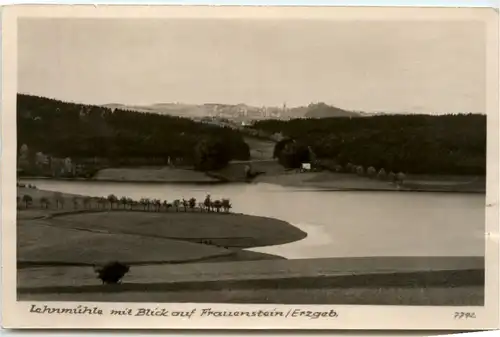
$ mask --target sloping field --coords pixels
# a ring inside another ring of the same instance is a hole
[[[274,288],[254,289],[195,290],[183,291],[176,290],[157,292],[134,291],[126,292],[61,293],[20,293],[17,298],[21,301],[62,301],[123,302],[178,303],[234,303],[257,304],[299,304],[330,305],[334,304],[349,305],[396,305],[449,306],[484,306],[484,288],[480,286],[472,286],[470,287],[427,287],[419,288],[395,287],[319,288],[273,289]]]
[[[481,305],[484,300],[484,260],[480,258],[457,257],[427,258],[372,257],[368,258],[339,258],[295,260],[253,261],[234,263],[195,263],[179,265],[134,266],[124,279],[123,284],[118,286],[100,286],[90,267],[53,267],[22,269],[18,271],[19,295],[20,300],[60,300],[164,302],[210,302],[251,303],[318,304],[397,304],[420,305]]]
[[[174,263],[198,261],[212,259],[219,261],[262,260],[281,257],[266,254],[227,249],[231,247],[243,248],[286,243],[303,239],[307,234],[284,221],[268,218],[236,214],[197,212],[150,212],[135,210],[72,210],[72,195],[62,194],[67,208],[57,209],[54,204],[47,210],[38,204],[41,196],[52,198],[53,193],[34,189],[21,188],[17,191],[19,195],[29,194],[33,197],[34,205],[27,209],[23,206],[18,210],[17,241],[18,250],[17,254],[18,264],[23,267],[37,265],[92,265],[114,260],[132,264],[157,263]]]
[[[291,172],[273,175],[262,175],[257,177],[255,181],[259,182],[270,183],[293,187],[305,187],[319,189],[346,190],[396,190],[395,185],[388,182],[368,179],[367,177],[362,177],[352,174],[343,174],[328,172],[305,172],[301,173]]]
[[[280,175],[286,172],[285,168],[278,163],[278,161],[272,159],[270,160],[263,160],[241,161],[234,161],[224,168],[220,170],[210,173],[213,175],[220,178],[228,181],[237,182],[242,182],[247,180],[245,168],[249,164],[253,172],[261,173],[262,175],[257,176],[254,181],[258,182],[263,177],[271,179],[271,180]]]
[[[339,286],[379,286],[390,283],[394,286],[408,286],[424,282],[436,284],[441,283],[451,285],[452,280],[456,285],[478,285],[482,282],[481,277],[484,273],[484,259],[479,257],[367,257],[365,258],[332,258],[284,260],[250,261],[215,263],[193,263],[177,265],[152,265],[134,266],[124,280],[124,284],[160,284],[205,283],[204,287],[209,287],[210,282],[227,282],[233,284],[262,284],[266,282],[271,286],[273,280],[280,282],[278,287],[299,285],[299,279],[303,283],[318,287]],[[27,287],[67,286],[74,284],[74,280],[82,280],[81,285],[98,285],[99,283],[95,278],[89,282],[85,282],[93,272],[92,268],[84,267],[48,267],[39,269],[33,268],[20,271],[20,286]],[[388,277],[395,274],[404,275],[413,275],[417,273],[437,273],[429,276],[425,279],[416,277],[413,281],[408,281],[411,277],[392,278]],[[45,284],[34,281],[39,275],[52,275],[53,280]],[[367,279],[371,278],[370,282],[366,283],[354,280],[351,276],[363,276]],[[56,279],[57,273],[65,269],[65,277]],[[438,277],[438,272],[447,275],[447,279]],[[460,274],[462,276],[467,275],[475,277],[456,277]],[[295,280],[288,282],[284,280]]]
[[[172,183],[189,182],[216,182],[219,180],[208,176],[202,172],[192,170],[163,167],[157,168],[150,167],[146,168],[110,168],[101,170],[94,176],[93,180],[117,181],[153,182],[168,182]]]
[[[115,260],[132,264],[143,263],[180,262],[195,261],[205,258],[228,255],[231,251],[213,246],[203,245],[188,242],[115,233],[111,234],[78,230],[67,228],[60,228],[44,225],[41,220],[27,222],[23,221],[18,223],[17,250],[18,262],[19,266],[28,265],[55,265],[60,264],[77,265],[81,264],[92,265]]]
[[[151,237],[174,239],[215,239],[223,245],[242,247],[253,247],[288,243],[302,239],[306,236],[304,232],[283,221],[270,218],[236,214],[231,214],[191,212],[151,212],[129,211],[112,211],[108,212],[80,213],[55,217],[47,221],[52,225],[61,228],[73,228],[96,231],[105,231],[117,234],[132,234]]]
[[[249,145],[250,149],[251,159],[262,160],[272,160],[273,158],[274,148],[276,143],[268,140],[265,140],[253,137],[244,137],[244,141]]]
[[[388,191],[417,191],[440,192],[467,192],[484,193],[486,185],[484,177],[430,177],[408,176],[403,185],[399,187],[395,184],[387,181],[383,181],[353,174],[326,172],[322,172],[306,172],[302,173],[290,172],[277,172],[274,174],[265,174],[259,176],[253,181],[258,182],[270,183],[293,187],[302,187],[331,190]]]

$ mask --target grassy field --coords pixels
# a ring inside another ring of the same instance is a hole
[[[294,170],[286,170],[275,160],[269,159],[261,160],[239,161],[232,162],[223,169],[211,172],[207,174],[186,169],[158,168],[138,168],[106,169],[99,172],[93,179],[107,181],[152,182],[177,183],[204,183],[231,182],[243,182],[248,180],[245,174],[245,168],[248,164],[254,172],[261,173],[251,182],[275,184],[282,186],[337,190],[395,191],[450,192],[465,193],[469,192],[486,193],[486,177],[466,176],[447,176],[409,175],[402,185],[398,186],[391,182],[379,180],[353,174],[337,173],[327,171],[317,172],[298,172]]]
[[[241,161],[236,161],[229,163],[229,165],[222,169],[217,171],[212,172],[208,173],[213,177],[220,179],[224,181],[233,182],[243,182],[247,181],[246,173],[244,168],[248,165],[250,166],[252,171],[262,173],[262,174],[252,181],[255,182],[259,182],[259,178],[264,176],[272,178],[274,177],[278,177],[286,172],[283,166],[281,166],[277,161],[270,159],[272,160],[263,160]]]
[[[56,209],[53,202],[52,208],[44,209],[36,204],[41,197],[53,198],[53,193],[36,189],[18,188],[18,195],[31,195],[36,203],[27,209],[22,207],[18,210],[17,241],[18,263],[23,266],[36,265],[89,265],[114,260],[135,264],[156,263],[177,263],[215,258],[220,261],[280,258],[273,255],[243,251],[240,249],[252,247],[287,243],[303,239],[307,234],[283,221],[270,218],[228,213],[204,212],[176,212],[172,210],[166,212],[114,209],[73,210],[72,199],[74,195],[62,194],[65,201],[65,209]]]
[[[230,164],[227,168],[211,174],[207,174],[189,169],[166,167],[149,167],[127,168],[109,168],[101,170],[93,177],[94,180],[109,181],[150,182],[179,183],[210,183],[217,182],[221,180],[237,181],[241,181],[245,180],[244,171],[244,164],[236,162]],[[245,137],[245,142],[250,146],[250,161],[255,170],[271,173],[277,170],[281,173],[284,169],[273,160],[274,142],[251,137]]]
[[[245,248],[289,243],[304,238],[306,234],[283,221],[270,218],[252,216],[240,214],[185,212],[150,212],[114,210],[116,211],[72,214],[55,217],[49,221],[51,225],[60,228],[75,228],[94,231],[104,231],[115,234],[132,234],[147,237],[186,240],[212,240],[220,245]]]
[[[279,303],[288,304],[341,304],[482,305],[484,298],[484,260],[480,258],[453,257],[405,258],[401,257],[385,258],[339,258],[292,260],[279,260],[215,263],[194,263],[175,265],[146,265],[133,267],[121,286],[101,286],[95,278],[91,267],[44,267],[18,270],[19,294],[20,300],[127,301],[151,302]]]
[[[120,234],[116,233],[104,233],[92,232],[67,228],[58,228],[47,224],[40,220],[19,222],[17,235],[18,241],[17,247],[18,261],[19,266],[40,265],[88,265],[99,264],[114,260],[126,262],[130,264],[145,263],[165,263],[194,261],[224,255],[230,255],[230,251],[222,248],[164,239]]]
[[[169,265],[150,264],[134,266],[124,280],[124,284],[130,285],[130,291],[144,283],[152,288],[156,285],[161,288],[164,284],[180,289],[201,287],[205,289],[238,285],[239,288],[251,288],[257,285],[276,288],[290,288],[301,286],[327,288],[331,286],[341,287],[380,286],[415,286],[419,285],[440,286],[446,284],[450,286],[468,286],[479,285],[484,282],[484,258],[480,257],[371,257],[353,258],[328,258],[281,260],[193,263]],[[63,288],[74,285],[74,280],[79,280],[81,286],[96,286],[100,283],[92,277],[93,269],[87,266],[40,266],[36,268],[22,269],[19,280],[22,288],[48,287],[52,286]],[[35,281],[44,277],[51,282]],[[392,276],[396,274],[402,275],[397,278]],[[418,272],[421,276],[417,277]]]
[[[430,192],[485,193],[486,189],[486,181],[484,177],[436,176],[429,176],[409,175],[402,185],[397,185],[391,182],[379,180],[353,174],[339,173],[335,173],[326,171],[320,172],[298,172],[294,171],[278,173],[272,174],[263,174],[255,178],[254,182],[259,182],[277,184],[284,186],[334,190],[385,191],[401,191]]]
[[[276,256],[248,251],[243,248],[291,242],[305,238],[305,233],[285,222],[273,219],[237,214],[165,211],[161,212],[116,209],[110,210],[72,210],[73,195],[63,194],[66,206],[64,210],[54,208],[44,209],[36,204],[27,209],[21,207],[18,211],[17,236],[18,269],[17,274],[19,300],[67,301],[186,302],[315,304],[384,304],[415,305],[481,305],[484,301],[484,260],[480,258],[457,257],[453,258],[410,258],[404,257],[382,258],[373,257],[288,260]],[[116,259],[131,265],[131,272],[125,276],[122,286],[102,286],[96,276],[92,266]],[[18,188],[18,195],[30,194],[37,201],[42,195],[52,199],[53,192],[27,188]]]
[[[109,168],[101,170],[93,177],[94,180],[111,181],[145,182],[183,183],[207,183],[220,181],[218,179],[208,176],[202,172],[186,169],[163,167],[148,167],[146,168]]]
[[[160,303],[164,302],[177,303],[187,302],[206,303],[239,303],[258,304],[267,303],[290,304],[318,304],[369,305],[408,305],[447,306],[484,306],[484,288],[480,286],[470,286],[457,288],[443,287],[410,288],[398,287],[333,288],[263,289],[235,289],[215,290],[144,292],[145,291],[127,292],[62,293],[20,293],[17,298],[22,301],[84,301],[107,302],[149,302]]]
[[[265,140],[253,137],[244,137],[244,141],[249,145],[250,151],[251,159],[256,160],[268,160],[273,159],[274,148],[276,143],[268,140]]]

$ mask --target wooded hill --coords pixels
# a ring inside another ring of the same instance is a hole
[[[180,160],[183,164],[207,167],[206,161],[213,157],[227,161],[233,159],[245,160],[249,158],[249,148],[238,131],[228,128],[196,122],[191,119],[151,113],[144,113],[89,105],[70,103],[48,98],[19,94],[17,98],[17,115],[18,149],[24,144],[28,145],[31,154],[39,151],[57,157],[70,157],[75,161],[86,158],[104,158],[114,165],[141,164],[167,164],[168,158]],[[227,164],[227,162],[214,165],[219,166]]]
[[[353,164],[367,167],[372,166],[378,169],[383,168],[388,171],[424,174],[481,175],[486,174],[486,116],[477,114],[460,114],[456,115],[388,115],[360,118],[350,118],[296,119],[288,121],[258,121],[252,127],[270,134],[281,132],[284,136],[295,140],[302,148],[310,146],[317,158],[332,160],[341,165]]]

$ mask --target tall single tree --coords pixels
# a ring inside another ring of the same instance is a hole
[[[372,166],[371,166],[369,167],[368,167],[366,172],[369,177],[371,178],[375,177],[376,173],[376,169]]]
[[[159,199],[154,199],[154,207],[156,212],[160,212],[161,208],[161,200]]]
[[[62,193],[60,192],[54,192],[53,196],[56,204],[56,208],[59,209],[59,207],[64,208],[65,200]]]
[[[403,184],[406,178],[406,175],[404,173],[400,172],[396,175],[396,179],[399,184]]]
[[[184,210],[186,213],[189,206],[189,201],[184,198],[182,198],[182,205],[184,209]]]
[[[275,144],[273,152],[273,159],[279,159],[283,150],[288,143],[292,143],[294,141],[290,138],[283,138]]]
[[[113,194],[109,194],[111,195],[108,195],[107,199],[110,205],[110,208],[113,209],[114,204],[118,202],[118,198]]]
[[[31,196],[29,195],[25,195],[22,198],[22,200],[25,204],[26,209],[27,207],[28,209],[30,205],[31,205],[33,200]]]
[[[119,199],[119,203],[122,205],[123,209],[126,209],[127,203],[128,205],[128,201],[127,197],[123,196]]]
[[[220,212],[220,210],[222,207],[222,202],[219,200],[215,200],[213,203],[213,207],[215,208],[217,212]]]
[[[107,200],[108,199],[104,197],[100,197],[98,203],[100,206],[101,207],[104,209],[106,208]]]
[[[177,212],[178,212],[180,207],[181,203],[179,199],[177,199],[173,201],[173,206],[175,207],[176,211]]]
[[[196,199],[193,197],[189,199],[189,207],[192,209],[190,210],[194,210],[194,209],[196,206]]]
[[[356,172],[359,176],[363,176],[365,171],[364,170],[363,166],[359,165],[358,167],[357,165]]]
[[[225,211],[227,214],[229,211],[232,207],[231,202],[230,204],[230,199],[225,198],[223,199],[222,200],[222,207]]]
[[[132,199],[133,198],[127,197],[126,200],[126,205],[128,205],[130,210],[132,210],[134,205],[137,203]]]
[[[384,168],[381,168],[378,173],[377,176],[377,178],[381,180],[385,180],[387,178],[387,174]]]
[[[194,165],[196,170],[205,171],[218,170],[224,168],[229,163],[231,156],[230,144],[224,141],[223,139],[214,137],[205,138],[198,142],[194,149]]]
[[[211,207],[212,203],[210,194],[208,194],[205,199],[204,201],[204,205],[208,212],[212,211],[211,210]]]
[[[75,210],[79,208],[79,200],[80,198],[76,196],[75,195],[72,199],[73,207]]]
[[[307,146],[297,141],[293,141],[287,143],[281,151],[278,159],[281,165],[282,165],[286,168],[300,168],[303,163],[310,163],[310,152]]]
[[[139,202],[142,207],[144,211],[146,211],[147,205],[146,198],[141,198],[139,201]]]
[[[87,196],[83,198],[83,206],[85,209],[89,209],[93,206],[91,206],[92,200],[92,198],[88,196]]]
[[[46,196],[42,196],[41,198],[40,196],[40,206],[45,209],[49,208],[48,207],[49,200]]]

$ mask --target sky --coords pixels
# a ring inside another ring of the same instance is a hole
[[[436,113],[485,112],[486,72],[485,26],[481,22],[471,21],[448,22],[400,21],[363,21],[247,19],[64,19],[22,18],[18,26],[18,92],[33,94],[70,101],[92,104],[120,103],[125,104],[149,104],[175,102],[198,104],[208,103],[245,104],[257,106],[300,106],[315,102],[323,102],[345,109],[372,112]]]

